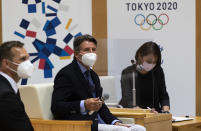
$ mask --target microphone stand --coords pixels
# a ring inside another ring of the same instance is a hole
[[[133,87],[132,91],[133,95],[133,107],[136,107],[136,94],[135,81],[135,72],[134,71],[132,72],[133,78]]]
[[[132,103],[134,108],[135,106],[136,108],[136,94],[135,81],[135,71],[133,69],[132,76],[133,80],[132,78],[133,84],[132,92],[133,96],[133,103]],[[134,66],[135,62],[134,59],[133,61],[132,59],[131,62]]]

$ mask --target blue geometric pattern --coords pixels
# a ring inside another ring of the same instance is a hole
[[[66,59],[70,57],[72,55],[73,51],[68,44],[72,39],[78,36],[83,35],[81,34],[83,33],[79,32],[74,35],[73,36],[70,32],[66,34],[66,35],[63,39],[64,44],[64,48],[57,46],[57,38],[54,37],[57,32],[56,33],[56,28],[59,27],[62,23],[60,19],[58,18],[57,14],[59,10],[55,7],[51,5],[47,5],[45,8],[46,2],[39,0],[35,0],[35,4],[29,4],[29,0],[22,0],[22,4],[26,4],[28,8],[28,12],[30,16],[34,13],[38,13],[37,8],[41,7],[42,12],[38,12],[45,16],[46,21],[45,22],[43,26],[41,31],[45,32],[46,41],[41,40],[36,37],[33,37],[31,43],[33,44],[33,48],[35,48],[36,52],[32,52],[28,54],[34,58],[30,61],[34,64],[37,61],[39,61],[38,69],[40,69],[44,70],[44,78],[49,78],[53,77],[52,72],[54,66],[49,57],[54,54],[55,55],[61,58]],[[35,31],[30,31],[30,26],[32,23],[28,20],[23,18],[18,26],[26,31],[33,32]],[[15,31],[14,30],[14,34],[19,37],[23,39],[30,36],[26,34]],[[28,79],[23,79],[21,83],[23,85],[27,84]],[[58,4],[62,1],[60,0],[51,0]],[[49,11],[48,13],[46,12]]]
[[[29,4],[28,7],[28,13],[36,13],[36,4]]]

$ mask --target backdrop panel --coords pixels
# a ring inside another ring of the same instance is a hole
[[[26,79],[22,80],[22,84],[31,83],[36,83],[53,82],[56,73],[63,67],[72,61],[73,55],[73,45],[72,45],[74,38],[80,35],[88,33],[88,34],[92,34],[92,13],[91,0],[79,1],[81,0],[2,0],[2,13],[3,35],[3,41],[14,40],[19,40],[25,43],[25,47],[30,54],[32,62],[36,68],[36,69],[32,77],[27,81]]]
[[[108,74],[117,76],[117,83],[118,94],[120,94],[116,96],[121,96],[120,81],[120,76],[122,69],[132,64],[129,62],[133,58],[138,47],[146,41],[152,40],[159,44],[161,48],[163,61],[162,66],[164,70],[165,74],[167,89],[169,93],[170,97],[171,107],[171,112],[175,115],[195,115],[195,0],[188,1],[180,0],[175,1],[171,0],[152,0],[148,1],[144,0],[109,0],[107,4],[108,4],[108,68]]]

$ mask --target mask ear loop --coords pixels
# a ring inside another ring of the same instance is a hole
[[[82,60],[74,55],[75,58],[82,62]],[[80,53],[80,52],[79,50],[79,55],[83,56],[84,55]],[[77,50],[76,52],[78,52]],[[74,54],[75,54],[75,53],[74,52]]]
[[[79,57],[75,57],[82,62],[82,59],[81,61],[82,57],[81,56],[81,60]],[[82,56],[83,56],[84,55],[79,54]]]
[[[8,59],[7,58],[8,61],[15,65],[20,65],[16,63],[11,61]]]
[[[8,59],[7,58],[8,61],[15,65],[19,66],[20,65],[16,63],[11,61]],[[8,69],[9,69],[14,72],[17,73],[17,71],[16,71],[8,66],[7,65]]]
[[[8,66],[9,69],[14,72],[16,73],[18,72]]]

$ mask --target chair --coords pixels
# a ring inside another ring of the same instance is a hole
[[[52,120],[53,119],[53,115],[50,109],[51,105],[51,101],[53,89],[53,83],[44,83],[42,84],[34,84],[21,86],[19,89],[21,97],[22,100],[25,106],[25,109],[29,117],[31,118],[32,122],[38,120],[46,120]],[[110,96],[108,100],[106,100],[106,105],[108,105],[110,107],[119,107],[116,98],[115,82],[115,78],[112,76],[101,76],[100,79],[101,84],[103,88],[103,94],[107,92]],[[134,123],[134,119],[132,118],[124,118],[120,117],[119,119],[123,121],[123,123],[125,123],[129,124]],[[40,124],[41,121],[38,123]]]
[[[27,85],[19,87],[21,98],[25,106],[25,110],[31,120],[33,126],[36,131],[48,131],[50,130],[55,131],[59,130],[60,131],[73,131],[77,130],[90,131],[91,129],[91,127],[92,121],[81,121],[61,120],[51,120],[53,119],[53,115],[50,109],[51,105],[51,101],[53,88],[53,83],[45,83],[43,84],[37,84]]]
[[[53,83],[48,83],[46,84],[37,84],[22,86],[19,89],[22,101],[24,102],[25,108],[25,109],[27,113],[30,118],[38,119],[51,120],[53,119],[53,115],[50,109],[51,105],[51,101],[53,89]]]
[[[117,100],[116,93],[115,81],[115,77],[113,76],[99,76],[101,85],[103,89],[103,98],[104,96],[104,95],[108,95],[110,97],[106,100],[105,101],[106,105],[110,108],[115,107],[120,108],[124,108],[120,105],[119,105]],[[122,117],[118,117],[118,119],[120,119],[123,123],[127,124],[131,124],[135,123],[135,120],[132,118]]]
[[[99,79],[100,77],[100,82],[103,89],[103,95],[104,97],[106,95],[110,97],[106,100],[105,101],[106,105],[110,107],[114,107],[123,108],[122,106],[118,104],[116,93],[115,81],[115,77],[113,76],[100,76]]]

